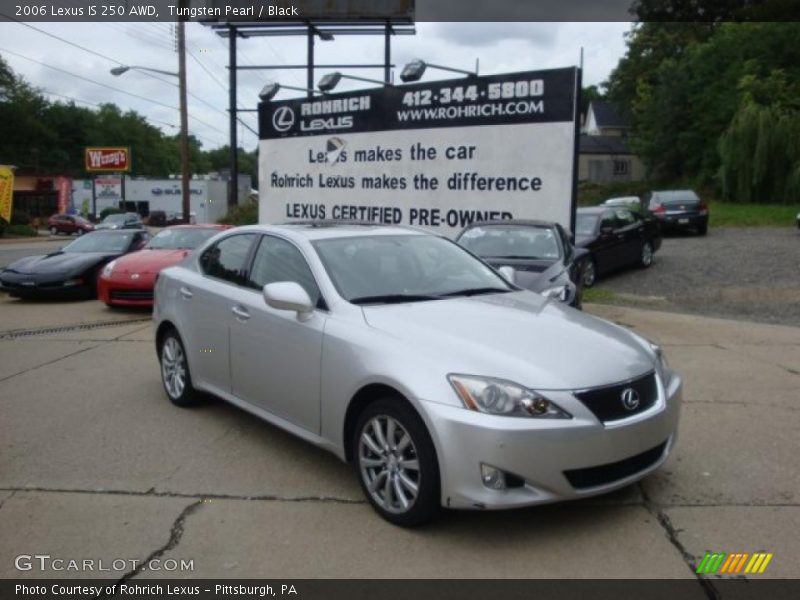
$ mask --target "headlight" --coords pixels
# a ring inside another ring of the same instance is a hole
[[[468,409],[488,414],[518,417],[551,418],[570,419],[571,415],[543,396],[533,391],[513,383],[499,379],[462,375],[449,375],[448,379],[459,397]]]
[[[672,377],[672,371],[668,363],[663,351],[660,346],[656,345],[651,342],[649,343],[651,350],[656,354],[656,368],[665,386],[668,384]]]
[[[101,275],[102,277],[107,278],[111,277],[112,274],[116,263],[116,260],[114,260],[110,262],[102,269]]]
[[[555,299],[561,302],[567,302],[569,295],[569,289],[567,285],[561,285],[563,286],[558,286],[547,289],[541,292],[542,295],[548,298]]]

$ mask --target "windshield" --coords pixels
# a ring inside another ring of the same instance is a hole
[[[437,299],[443,296],[470,295],[477,293],[508,292],[512,289],[499,275],[449,240],[429,235],[392,235],[337,238],[317,241],[313,244],[341,296],[354,303],[406,301]]]
[[[183,228],[177,228],[175,229],[166,229],[157,234],[148,244],[145,248],[154,249],[193,249],[220,232],[213,228],[199,228],[195,229]]]
[[[124,252],[130,245],[133,233],[125,234],[115,234],[111,235],[101,232],[92,232],[81,237],[66,246],[61,250],[64,252],[105,252],[109,253],[120,252]]]
[[[497,226],[475,227],[466,231],[457,242],[475,254],[483,258],[512,258],[542,260],[554,260],[560,258],[560,248],[553,228],[540,226]]]
[[[122,214],[112,214],[107,216],[103,219],[103,223],[113,223],[124,222],[126,216]]]
[[[591,235],[595,232],[595,228],[598,220],[599,215],[591,214],[578,214],[576,220],[576,235]]]

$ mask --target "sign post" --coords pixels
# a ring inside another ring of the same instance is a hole
[[[575,143],[578,134],[576,114],[580,69],[568,68],[456,79],[335,94],[320,98],[261,103],[259,107],[261,145],[259,170],[260,192],[259,221],[273,223],[301,219],[339,219],[419,226],[433,229],[452,236],[474,221],[505,219],[538,219],[559,222],[570,231],[574,227]]]
[[[0,218],[4,219],[7,223],[11,223],[11,218],[13,206],[13,194],[14,178],[13,167],[5,165],[0,165]]]
[[[125,207],[125,173],[130,171],[131,160],[130,149],[124,146],[114,147],[85,147],[85,171],[92,173],[118,173],[122,181],[121,186],[121,204]],[[94,176],[92,190],[92,214],[96,219],[97,211],[97,190],[98,184]]]

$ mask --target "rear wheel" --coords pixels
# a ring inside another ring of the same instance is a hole
[[[405,400],[395,396],[378,400],[368,406],[359,417],[352,442],[355,466],[363,492],[372,506],[383,518],[397,525],[408,527],[418,526],[434,519],[441,511],[439,470],[435,449],[429,434],[421,418]]]
[[[654,250],[651,242],[645,241],[642,246],[640,258],[640,266],[643,268],[647,268],[651,266],[653,262],[654,258]]]
[[[200,400],[199,394],[192,385],[188,364],[184,347],[177,331],[171,329],[164,334],[159,354],[161,366],[162,383],[171,402],[179,407],[189,407],[198,404]]]
[[[703,236],[707,234],[708,224],[707,226],[707,223],[698,227],[697,232],[699,235]]]

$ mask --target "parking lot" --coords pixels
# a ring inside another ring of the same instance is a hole
[[[764,577],[799,577],[797,531],[800,526],[800,474],[796,467],[796,433],[800,425],[800,331],[796,327],[749,323],[625,307],[590,305],[587,310],[625,325],[663,345],[673,366],[685,377],[685,398],[678,448],[663,469],[641,483],[608,496],[560,505],[497,513],[453,512],[431,527],[415,530],[396,529],[376,516],[364,500],[351,469],[328,454],[218,401],[190,411],[172,407],[161,388],[148,312],[110,310],[98,302],[26,303],[1,297],[0,312],[0,577],[159,577],[166,573],[136,569],[131,562],[112,572],[17,571],[13,563],[18,554],[47,554],[59,558],[191,561],[191,570],[167,575],[215,577],[343,578],[347,577],[626,578],[691,578],[705,551],[775,553]],[[0,248],[0,263],[22,248],[5,245]],[[606,281],[616,286],[625,275]],[[665,241],[665,258],[673,241]]]

